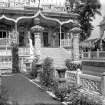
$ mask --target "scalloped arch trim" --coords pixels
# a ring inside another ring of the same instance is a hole
[[[60,20],[54,18],[50,18],[43,15],[45,14],[41,14],[43,13],[39,10],[34,16],[23,16],[16,19],[14,19],[7,17],[4,15],[3,14],[0,18],[0,20],[3,19],[10,20],[8,21],[13,21],[14,23],[18,23],[18,21],[20,21],[22,19],[31,19],[35,18],[40,15],[41,17],[47,20],[54,21],[60,24],[61,25],[67,24],[71,22],[72,24],[73,22],[73,20],[69,19],[70,20],[61,22]]]

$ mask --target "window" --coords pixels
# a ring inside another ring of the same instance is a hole
[[[0,38],[6,38],[6,33],[7,35],[6,31],[0,31]]]

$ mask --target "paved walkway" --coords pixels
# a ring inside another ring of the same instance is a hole
[[[20,105],[42,105],[42,103],[45,105],[58,105],[62,104],[52,99],[52,97],[47,94],[47,93],[43,91],[34,84],[33,84],[30,82],[23,76],[19,74],[18,74],[14,76],[8,76],[2,77],[2,82],[3,86],[5,86],[8,92],[8,93],[13,100],[17,100],[19,104]]]

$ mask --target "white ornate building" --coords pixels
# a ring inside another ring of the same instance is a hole
[[[71,59],[78,60],[79,58],[79,38],[78,40],[79,31],[77,27],[75,26],[78,26],[77,19],[78,15],[73,13],[67,13],[65,5],[58,6],[60,5],[43,4],[39,5],[39,8],[37,7],[38,3],[34,2],[34,4],[31,2],[24,0],[7,0],[9,1],[0,2],[0,68],[3,69],[11,69],[12,65],[12,61],[11,56],[12,58],[11,49],[11,42],[17,43],[19,48],[19,53],[18,51],[20,63],[20,67],[24,67],[22,66],[23,64],[27,66],[27,68],[30,64],[30,63],[35,56],[39,56],[41,60],[45,59],[47,57],[52,57],[54,60],[54,67],[57,68],[64,68],[65,66],[65,60],[67,59]]]

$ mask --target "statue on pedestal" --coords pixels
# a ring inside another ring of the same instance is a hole
[[[30,37],[30,32],[28,32],[28,39],[30,52],[31,59],[35,58],[34,57],[34,48],[32,43],[32,39]]]

